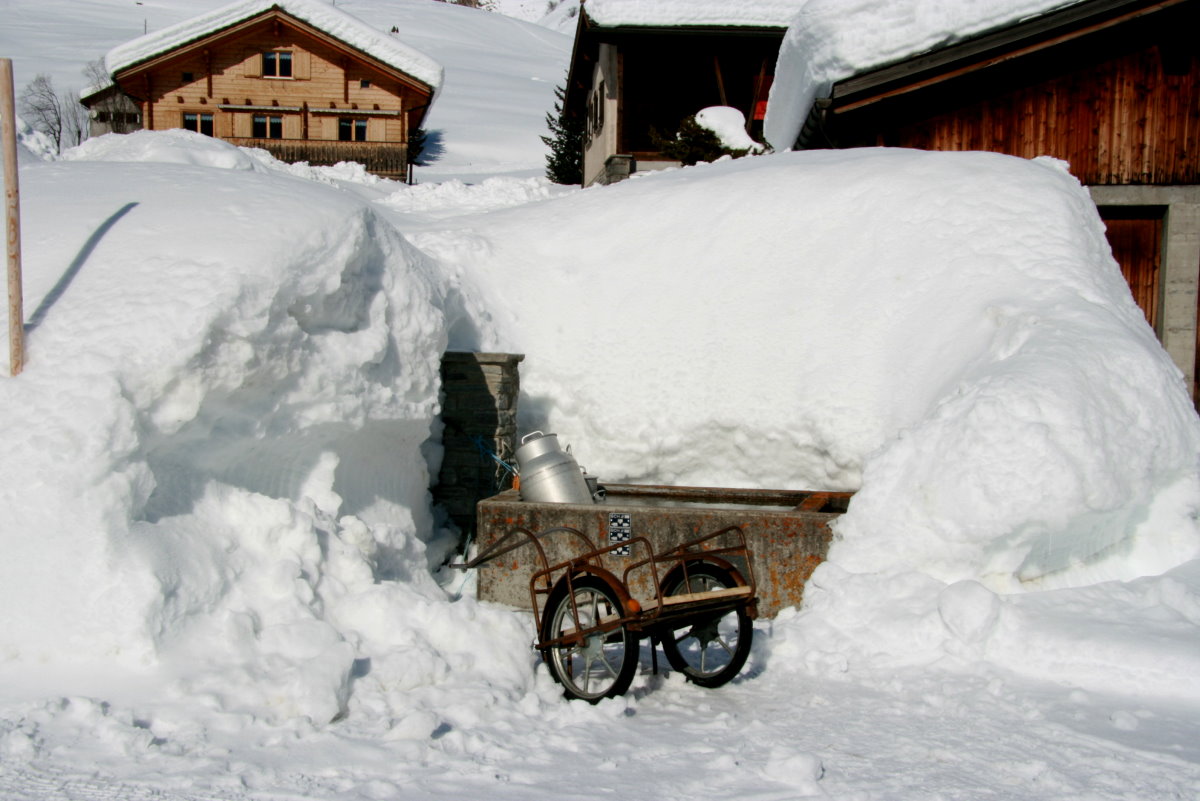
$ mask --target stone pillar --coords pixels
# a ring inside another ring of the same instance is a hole
[[[637,170],[635,158],[631,155],[615,154],[606,159],[604,175],[602,182],[606,184],[612,184],[628,178]]]
[[[442,415],[444,455],[437,486],[433,488],[433,499],[446,509],[451,519],[466,536],[472,536],[475,526],[475,503],[511,486],[511,477],[485,450],[489,450],[506,461],[511,461],[516,447],[516,418],[519,389],[519,364],[525,356],[518,354],[446,352],[442,358],[441,371],[444,398]]]

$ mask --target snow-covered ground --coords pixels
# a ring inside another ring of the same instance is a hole
[[[521,137],[483,158],[470,103],[511,105],[505,129],[539,135],[547,101],[520,76],[562,71],[566,48],[538,57],[527,25],[516,23],[494,43],[450,38],[484,13],[410,1],[413,44],[445,65],[446,152],[448,180],[406,187],[356,169],[291,166],[184,131],[97,139],[55,161],[21,159],[29,364],[19,378],[0,380],[0,504],[0,800],[506,798],[1168,799],[1200,796],[1200,424],[1182,382],[1125,288],[1087,195],[1057,161],[877,150],[763,156],[659,173],[581,192],[536,179]],[[602,478],[701,484],[859,489],[802,607],[759,622],[749,666],[730,686],[708,691],[643,666],[629,695],[594,706],[566,702],[530,649],[530,616],[475,601],[469,581],[437,569],[447,544],[425,491],[437,461],[437,357],[447,347],[522,351],[522,425],[553,430]],[[478,93],[454,82],[520,62]],[[98,4],[59,2],[86,25],[105,16]]]

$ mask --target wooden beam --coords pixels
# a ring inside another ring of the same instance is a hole
[[[146,130],[155,130],[153,110],[154,106],[154,100],[152,96],[152,80],[149,72],[143,74],[144,93],[143,126]]]
[[[19,190],[15,116],[15,102],[12,60],[0,57],[0,137],[2,141],[5,182],[8,283],[8,299],[10,375],[15,376],[22,371],[24,364],[24,325],[20,238]]]
[[[719,56],[714,53],[713,60],[714,68],[718,91],[718,97],[722,106],[728,106],[726,91]]]

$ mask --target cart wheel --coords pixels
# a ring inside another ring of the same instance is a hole
[[[753,624],[744,604],[735,608],[687,621],[687,625],[665,635],[662,640],[664,654],[672,667],[684,673],[690,681],[704,687],[719,687],[739,674],[749,654],[753,635]],[[732,588],[741,585],[727,569],[706,562],[693,562],[688,565],[686,580],[682,570],[664,580],[663,597]]]
[[[611,631],[586,637],[582,644],[553,646],[543,653],[556,680],[563,685],[566,696],[595,703],[604,698],[619,696],[629,688],[638,663],[638,638],[626,625],[621,626]],[[566,580],[561,581],[552,593],[546,604],[543,640],[557,639],[576,630],[575,610],[578,614],[578,627],[585,630],[609,619],[625,616],[619,599],[608,583],[598,577],[585,575],[572,580],[573,594],[568,593]]]

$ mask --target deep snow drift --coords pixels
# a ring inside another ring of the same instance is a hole
[[[325,660],[334,685],[344,685],[354,654],[304,608],[333,581],[326,566],[340,537],[355,538],[343,548],[387,574],[389,555],[430,534],[424,445],[437,411],[437,358],[445,343],[436,280],[427,262],[358,200],[320,185],[276,175],[189,165],[60,162],[31,168],[24,191],[29,363],[19,380],[5,382],[4,435],[28,445],[6,457],[3,587],[26,611],[3,618],[3,651],[11,662],[56,664],[102,660],[137,669],[207,627],[236,626],[240,614],[267,650],[303,648],[281,660]],[[291,713],[331,719],[339,705],[306,711],[303,690],[287,701]],[[216,631],[204,658],[231,659],[229,634]],[[281,593],[269,610],[246,603],[259,592]],[[338,514],[355,514],[350,532],[337,528]],[[211,142],[200,139],[196,161]]]
[[[1196,552],[1191,513],[1200,430],[1182,382],[1128,294],[1087,195],[1059,162],[991,156],[860,150],[798,154],[684,170],[481,220],[470,238],[432,234],[414,240],[443,261],[468,265],[466,281],[490,316],[474,326],[487,334],[473,345],[525,352],[526,419],[562,433],[594,473],[679,483],[864,488],[841,525],[840,561],[870,572],[893,566],[917,567],[945,581],[980,577],[1007,591],[1029,581],[1086,582],[1107,563],[1115,578],[1159,571]]]
[[[629,765],[611,785],[633,793],[687,784],[690,797],[837,792],[912,798],[913,781],[853,764],[865,744],[890,766],[909,736],[938,740],[934,698],[1001,738],[1029,716],[1030,688],[1050,695],[1036,707],[1047,723],[1020,727],[1023,753],[1050,756],[1040,770],[1003,774],[1023,798],[1103,787],[1183,792],[1200,781],[1181,721],[1196,702],[1198,427],[1179,374],[1156,343],[1106,250],[1095,208],[1059,163],[989,155],[864,151],[756,157],[664,173],[559,198],[535,181],[409,188],[336,169],[295,168],[182,131],[98,140],[55,163],[25,163],[30,365],[5,391],[5,607],[23,612],[2,618],[4,796],[86,759],[137,799],[150,787],[232,799],[286,787],[300,796],[435,797],[466,790],[506,798],[551,791],[564,758],[594,772]],[[812,578],[806,608],[764,623],[745,681],[713,693],[641,673],[629,698],[594,709],[564,702],[528,650],[528,616],[448,596],[429,572],[441,553],[425,489],[436,457],[437,355],[447,346],[522,350],[524,421],[557,430],[601,477],[725,485],[861,487],[827,562]],[[814,741],[791,728],[798,714],[835,729],[864,692],[904,704],[905,717]],[[1058,741],[1064,722],[1113,747],[1160,754],[1113,777],[1076,764],[1091,746]],[[927,779],[954,795],[984,779],[961,743]],[[734,756],[711,761],[708,737],[733,725]],[[641,768],[639,755],[667,743],[675,767]],[[623,733],[593,754],[595,726]],[[1177,774],[1160,778],[1154,760],[1170,756]],[[1157,740],[1141,735],[1141,721],[1156,719]]]
[[[181,131],[99,139],[51,164],[22,154],[29,365],[21,378],[0,380],[4,517],[0,523],[0,799],[186,799],[665,798],[1189,798],[1200,794],[1197,420],[1181,380],[1142,319],[1106,249],[1094,207],[1059,163],[982,155],[868,151],[759,157],[643,176],[614,187],[571,190],[537,179],[543,116],[565,63],[565,37],[441,2],[338,0],[355,15],[406,13],[413,43],[445,64],[443,162],[447,176],[522,175],[406,187],[366,175],[355,165],[310,169]],[[447,346],[521,350],[524,424],[556,430],[602,478],[756,486],[861,488],[801,608],[760,623],[750,665],[737,682],[712,692],[643,669],[627,697],[593,707],[565,702],[529,649],[531,616],[478,603],[459,576],[433,572],[446,541],[425,491],[438,460],[438,355]],[[11,8],[0,43],[46,42],[66,29],[28,22],[47,12],[87,22],[101,39],[116,0],[62,1]],[[145,13],[187,15],[211,6],[165,2]],[[508,109],[483,127],[471,104]]]

